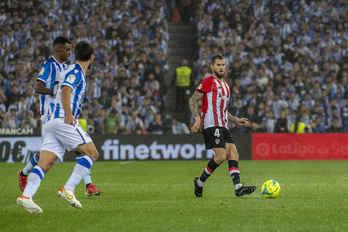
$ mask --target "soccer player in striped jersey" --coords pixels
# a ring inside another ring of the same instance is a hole
[[[71,55],[71,49],[72,45],[70,40],[62,36],[58,36],[53,43],[53,54],[51,58],[47,60],[41,65],[39,75],[38,75],[35,89],[36,93],[40,94],[40,107],[41,121],[43,125],[45,120],[52,111],[54,106],[55,97],[59,83],[58,77],[61,72],[67,69],[67,64],[65,63]],[[19,187],[23,193],[25,187],[27,183],[27,176],[31,171],[37,164],[39,160],[40,154],[39,152],[35,153],[23,170],[18,171]],[[90,173],[88,173],[84,178],[85,183],[86,187],[85,196],[100,195],[102,191],[97,189],[95,185],[92,184]],[[77,153],[76,155],[76,159],[79,159],[83,156]]]
[[[190,100],[190,109],[195,121],[194,125],[191,129],[191,133],[198,132],[201,127],[204,137],[206,149],[211,149],[215,152],[215,157],[209,161],[201,176],[194,179],[195,193],[196,197],[202,197],[203,186],[205,182],[215,170],[221,164],[228,158],[229,171],[234,185],[236,197],[240,197],[246,194],[250,194],[255,191],[256,186],[243,186],[240,181],[240,174],[238,165],[239,155],[236,148],[234,139],[228,129],[228,120],[236,123],[242,126],[246,126],[248,122],[247,118],[237,118],[231,115],[228,111],[228,105],[230,93],[230,89],[228,84],[224,80],[226,66],[224,57],[220,55],[216,55],[212,57],[211,62],[212,76],[205,78],[197,88]],[[201,119],[198,113],[198,100],[202,100]]]
[[[57,159],[62,162],[65,150],[75,150],[84,156],[78,160],[70,177],[66,184],[58,190],[58,195],[68,201],[70,205],[78,209],[82,208],[81,204],[76,198],[74,192],[75,187],[80,183],[84,176],[88,174],[89,170],[99,156],[99,154],[90,136],[82,129],[77,120],[80,114],[86,90],[86,73],[94,59],[94,48],[87,42],[81,41],[75,47],[76,63],[60,74],[63,78],[59,85],[53,111],[45,120],[42,130],[42,142],[39,161],[28,177],[28,181],[22,195],[17,198],[17,204],[22,206],[31,213],[43,213],[42,209],[33,202],[32,198],[39,188],[41,181]]]

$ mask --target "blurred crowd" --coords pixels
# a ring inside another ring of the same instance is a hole
[[[0,118],[1,128],[37,128],[41,126],[39,109],[40,105],[38,96],[35,92],[35,85],[40,65],[51,57],[53,40],[58,36],[63,36],[71,40],[73,45],[82,40],[86,40],[95,47],[95,59],[88,76],[87,91],[81,116],[79,120],[89,133],[122,133],[126,134],[145,133],[163,133],[164,129],[156,124],[162,124],[161,118],[157,123],[156,118],[160,117],[163,109],[163,96],[166,91],[164,83],[164,75],[168,70],[167,58],[168,54],[167,10],[164,0],[153,1],[149,0],[129,0],[125,1],[111,0],[92,1],[88,0],[42,0],[26,1],[10,0],[0,2]],[[72,64],[75,60],[73,52],[68,62]]]
[[[304,123],[305,127],[304,132],[348,132],[348,85],[348,5],[346,0],[325,0],[321,1],[299,0],[251,0],[247,1],[233,0],[204,0],[196,5],[196,17],[192,20],[197,26],[197,37],[199,45],[199,57],[194,66],[196,71],[195,82],[195,87],[206,77],[211,75],[210,62],[211,57],[216,54],[223,55],[226,59],[227,69],[227,81],[231,86],[230,111],[233,115],[249,118],[250,124],[247,128],[232,124],[231,128],[232,132],[293,132],[298,127],[298,123]]]
[[[0,3],[0,118],[1,128],[41,128],[38,97],[34,89],[40,65],[51,56],[53,39],[58,36],[65,36],[74,44],[82,40],[92,43],[95,48],[95,59],[88,76],[88,88],[80,120],[89,133],[138,134],[188,133],[187,125],[173,118],[170,126],[163,124],[163,98],[166,92],[163,75],[169,70],[167,59],[169,55],[167,23],[176,1],[156,0],[98,0],[42,0],[28,1],[8,0]],[[254,132],[290,132],[297,128],[299,123],[304,123],[304,132],[348,132],[348,29],[348,5],[345,0],[312,1],[308,0],[203,0],[199,1],[184,1],[195,5],[190,21],[196,28],[196,34],[199,48],[198,57],[192,68],[194,75],[194,88],[206,77],[211,75],[210,58],[217,53],[226,57],[227,69],[226,78],[231,87],[230,111],[233,115],[249,118],[250,125],[245,128],[231,123],[231,131],[239,133]],[[73,53],[68,62],[75,62]]]

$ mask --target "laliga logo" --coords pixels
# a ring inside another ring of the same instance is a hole
[[[256,148],[256,153],[260,155],[261,156],[265,156],[269,155],[270,151],[270,147],[269,144],[265,143],[261,143],[257,145]]]

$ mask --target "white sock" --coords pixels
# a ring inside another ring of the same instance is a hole
[[[38,189],[42,180],[46,173],[41,167],[37,166],[36,165],[28,177],[27,186],[26,184],[25,190],[24,190],[22,195],[28,197],[28,198],[32,198],[34,196]]]
[[[199,179],[201,178],[199,178],[198,177],[197,184],[199,187],[203,187],[205,182],[203,182]]]
[[[69,179],[64,187],[67,190],[74,190],[76,186],[80,183],[84,176],[88,173],[88,169],[82,165],[76,164],[74,168],[73,172],[70,177]]]
[[[23,174],[27,176],[33,169],[37,164],[39,160],[37,156],[38,153],[35,153],[22,171]]]
[[[88,169],[88,173],[84,176],[84,179],[85,185],[90,184],[92,183],[91,178],[91,174],[90,169]]]
[[[85,185],[90,184],[92,183],[91,178],[91,173],[89,169],[88,172],[84,177],[83,180],[84,178]],[[76,156],[76,160],[78,161],[83,158],[83,155],[80,153],[79,152]]]
[[[79,159],[77,164],[75,166],[72,174],[64,187],[67,190],[74,190],[76,187],[81,181],[89,172],[90,167],[93,165],[94,161],[90,157],[85,155],[82,159]]]
[[[234,186],[235,187],[235,191],[236,190],[242,187],[242,185],[243,184],[239,183]]]

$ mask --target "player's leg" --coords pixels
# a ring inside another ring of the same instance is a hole
[[[206,167],[203,172],[198,181],[198,185],[201,187],[203,187],[205,181],[212,175],[216,168],[218,168],[220,164],[224,162],[225,159],[226,161],[226,150],[223,148],[213,148],[212,150],[214,151],[215,155],[215,157],[209,161]]]
[[[74,150],[84,155],[77,162],[75,166],[72,174],[67,182],[63,187],[58,190],[58,195],[68,201],[70,205],[78,209],[82,208],[81,203],[76,199],[74,189],[80,182],[88,173],[90,168],[94,163],[94,161],[98,158],[99,154],[95,147],[95,146],[88,134],[77,124],[72,125],[64,123],[64,119],[58,118],[49,121],[48,123],[52,123],[53,127],[54,133],[58,139],[68,151]]]
[[[84,154],[81,159],[78,160],[73,170],[73,172],[67,182],[63,187],[59,189],[58,194],[69,202],[73,207],[78,208],[82,208],[81,204],[76,199],[74,193],[74,191],[76,187],[88,173],[91,167],[99,156],[99,154],[93,142],[90,140],[91,141],[87,143],[79,146],[76,149],[79,153]]]
[[[29,175],[28,178],[28,182],[26,187],[24,191],[23,190],[23,195],[27,197],[32,198],[40,185],[41,181],[44,177],[45,175],[50,169],[54,163],[57,157],[54,153],[49,151],[44,150],[42,151],[41,152],[41,157],[38,163],[33,169]]]
[[[17,204],[21,205],[30,212],[33,213],[41,213],[42,211],[43,210],[32,201],[32,197],[34,196],[38,189],[47,171],[49,171],[55,161],[57,157],[53,152],[42,150],[40,159],[38,163],[33,169],[30,173],[28,177],[28,181],[26,186],[21,196],[17,198]]]
[[[235,193],[237,197],[238,197],[242,196],[246,194],[250,194],[255,191],[256,187],[257,186],[243,186],[240,181],[240,173],[238,165],[239,157],[239,155],[236,147],[235,144],[231,143],[226,143],[226,149],[228,158],[228,162],[229,170],[235,189]]]
[[[57,157],[62,160],[64,153],[64,148],[62,145],[52,133],[49,133],[52,128],[48,125],[44,125],[43,130],[43,142],[41,146],[40,157],[38,164],[32,170],[28,177],[28,182],[21,196],[17,198],[17,204],[21,205],[27,210],[32,213],[41,213],[42,209],[33,202],[32,198],[40,185],[42,180],[46,173],[51,167],[57,158]]]
[[[78,146],[76,149],[79,153],[84,154],[78,161],[74,168],[74,170],[66,185],[65,186],[67,189],[72,190],[77,186],[84,177],[86,175],[89,173],[89,170],[99,156],[99,154],[93,142],[89,142],[89,143]]]
[[[39,162],[40,152],[38,152],[34,154],[23,170],[19,170],[18,172],[19,186],[20,190],[23,192],[25,187],[27,183],[27,177],[29,174],[37,164]],[[41,121],[43,125],[44,124],[44,120],[45,118],[43,114],[41,117]]]
[[[27,164],[23,170],[19,170],[18,173],[19,187],[22,192],[23,192],[27,183],[27,177],[32,170],[37,164],[39,160],[39,158],[40,152],[37,152],[32,156],[30,160]]]
[[[86,187],[85,194],[87,196],[99,195],[103,192],[95,187],[97,186],[92,184],[91,175],[90,169],[89,169],[87,174],[83,177],[85,184]],[[80,153],[76,151],[76,159],[77,161],[83,157],[84,156]]]
[[[218,168],[220,164],[224,162],[226,159],[226,150],[223,148],[213,148],[212,150],[214,151],[215,155],[215,157],[209,161],[201,176],[198,178],[197,176],[194,180],[195,188],[195,193],[196,197],[202,197],[202,191],[206,180],[212,175],[216,168]]]
[[[201,197],[203,188],[205,182],[211,175],[219,165],[225,161],[227,156],[225,148],[225,141],[223,137],[222,136],[221,128],[217,127],[212,127],[214,128],[209,128],[204,130],[203,132],[205,143],[206,149],[211,149],[215,152],[215,157],[209,161],[201,176],[194,179],[195,190],[195,194],[197,197]]]
[[[233,182],[236,190],[237,189],[239,188],[243,185],[240,182],[240,173],[238,165],[239,157],[236,147],[233,143],[227,143],[226,146],[228,153],[228,162],[229,172],[231,176]]]

